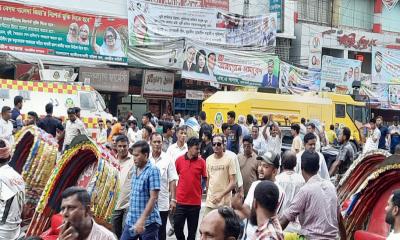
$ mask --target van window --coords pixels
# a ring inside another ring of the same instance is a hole
[[[96,110],[96,107],[91,94],[90,92],[80,92],[80,108],[86,110]]]
[[[9,99],[9,89],[0,89],[0,98],[3,99]]]
[[[336,104],[335,107],[336,117],[339,118],[345,118],[346,110],[345,104]]]
[[[349,115],[352,120],[355,118],[353,118],[354,116],[353,112],[354,106],[352,105],[347,105],[346,107],[346,111],[348,115]]]
[[[28,91],[19,91],[19,96],[22,96],[23,98],[23,100],[30,100],[30,92]]]

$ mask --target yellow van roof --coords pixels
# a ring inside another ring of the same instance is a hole
[[[307,103],[330,104],[332,103],[331,99],[327,98],[323,98],[318,96],[309,96],[289,95],[266,93],[255,92],[233,91],[219,91],[214,94],[203,103],[230,104],[238,104],[245,101],[254,100],[260,100],[281,101],[300,102]]]

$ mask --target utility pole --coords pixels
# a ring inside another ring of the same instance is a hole
[[[243,10],[243,14],[246,18],[247,17],[249,16],[249,4],[250,0],[244,0]]]

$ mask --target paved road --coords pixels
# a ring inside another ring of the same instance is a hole
[[[198,226],[199,228],[200,226],[201,220],[202,220],[205,207],[205,198],[203,194],[202,207],[200,213],[199,221]],[[176,238],[174,234],[173,236],[169,237],[167,235],[167,239],[170,240],[176,240]],[[185,223],[185,230],[184,228],[185,236],[187,239],[187,227]],[[196,239],[200,239],[200,235],[198,230],[197,229]],[[168,219],[167,232],[167,234],[169,230],[171,226],[170,227],[170,223]]]

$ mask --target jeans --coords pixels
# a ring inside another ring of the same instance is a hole
[[[160,240],[166,240],[166,229],[168,217],[169,211],[160,211],[159,214],[160,212],[161,222],[162,220],[162,225],[160,226],[158,235]]]
[[[184,226],[187,219],[188,234],[188,236],[187,240],[195,240],[198,224],[199,217],[201,206],[182,205],[178,204],[177,205],[176,210],[174,216],[174,225],[175,233],[177,240],[185,240],[184,230]]]
[[[153,223],[145,227],[145,231],[141,234],[137,234],[132,231],[134,230],[131,230],[131,226],[125,225],[123,233],[120,239],[123,240],[135,240],[139,239],[144,240],[156,240],[160,239],[158,237],[159,226],[160,227],[158,223]]]
[[[112,221],[113,231],[116,235],[118,239],[120,238],[122,234],[126,216],[127,214],[127,209],[122,209],[120,210],[115,210],[113,214],[112,215]]]

